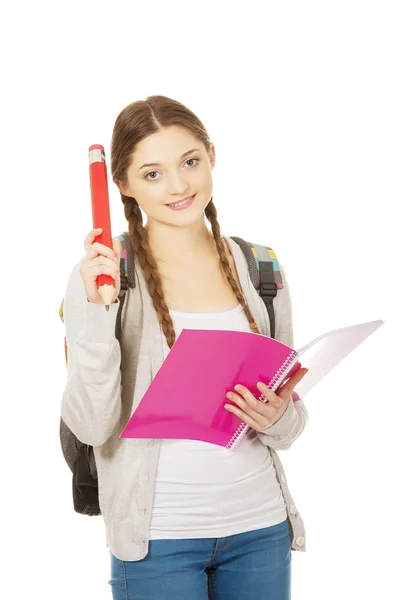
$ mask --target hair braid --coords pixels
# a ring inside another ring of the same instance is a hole
[[[148,242],[148,234],[143,225],[141,209],[134,198],[121,195],[124,206],[125,216],[129,224],[129,233],[133,249],[138,259],[143,271],[153,303],[169,347],[172,348],[176,338],[175,331],[168,307],[165,302],[162,286],[156,263],[152,255]]]
[[[217,211],[212,198],[211,199],[205,210],[205,214],[211,225],[214,239],[219,255],[221,265],[229,283],[239,303],[242,307],[248,320],[251,330],[255,333],[260,333],[254,318],[238,285],[231,269],[220,230],[220,226],[217,219]]]

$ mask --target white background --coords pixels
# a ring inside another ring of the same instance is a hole
[[[1,10],[2,93],[1,98],[1,234],[3,275],[0,295],[2,410],[1,460],[2,478],[2,598],[110,599],[109,566],[102,517],[90,518],[73,512],[70,473],[62,457],[58,436],[61,397],[66,377],[63,349],[64,330],[57,314],[71,268],[83,253],[83,239],[91,227],[87,150],[92,143],[103,143],[108,158],[113,122],[127,104],[155,93],[182,101],[201,118],[216,146],[217,164],[213,172],[215,202],[223,232],[273,247],[287,272],[293,302],[295,345],[299,346],[327,330],[380,318],[387,322],[305,398],[310,420],[306,430],[289,451],[280,453],[295,501],[307,527],[307,553],[293,552],[293,600],[394,598],[398,595],[399,499],[395,492],[399,470],[398,292],[399,286],[397,205],[399,201],[399,30],[396,1],[202,2],[90,2],[68,3],[20,2]],[[113,236],[127,229],[117,188],[110,183]]]

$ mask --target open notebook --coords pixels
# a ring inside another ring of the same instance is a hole
[[[269,337],[249,332],[233,331],[183,329],[120,436],[120,438],[160,438],[200,440],[233,449],[237,448],[250,426],[223,407],[228,401],[225,394],[240,383],[249,389],[255,396],[264,401],[256,385],[260,381],[268,385],[274,392],[301,366],[310,369],[294,390],[303,398],[312,388],[371,334],[385,322],[378,320],[339,329],[323,334],[297,350]]]

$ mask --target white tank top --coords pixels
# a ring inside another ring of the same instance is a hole
[[[254,430],[250,429],[235,451],[209,443],[193,440],[162,439],[155,483],[155,490],[149,535],[151,539],[169,539],[223,537],[279,524],[287,518],[286,508],[268,447],[262,444]],[[186,313],[170,311],[177,337],[183,329],[216,329],[250,331],[249,323],[240,305],[231,310],[214,313]],[[163,336],[164,360],[170,350]]]

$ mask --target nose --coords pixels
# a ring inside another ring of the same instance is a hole
[[[189,186],[182,173],[178,173],[173,173],[169,175],[168,182],[168,189],[167,191],[169,195],[174,196],[178,196],[183,198],[185,195],[189,195]]]

